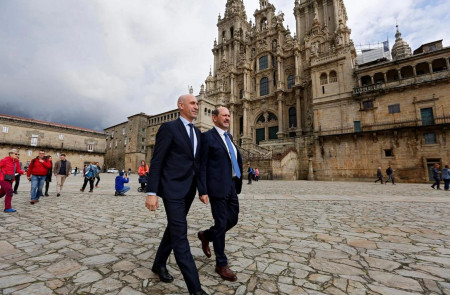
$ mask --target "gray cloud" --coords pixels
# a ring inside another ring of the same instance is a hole
[[[217,16],[224,13],[226,0],[172,0],[134,0],[130,1],[108,0],[1,0],[0,8],[0,113],[10,114],[100,130],[106,127],[125,121],[127,116],[140,112],[154,114],[175,108],[176,99],[192,85],[196,94],[208,74],[213,58],[211,51],[214,40],[217,36]],[[349,0],[345,1],[347,7],[352,38],[358,44],[385,40],[388,33],[392,44],[397,20],[405,40],[415,49],[423,43],[448,37],[449,21],[446,17],[450,0],[427,1],[423,0],[393,1],[389,0],[368,1]],[[293,14],[294,0],[271,0],[278,10],[285,12],[285,22],[295,34],[295,22]],[[258,0],[245,0],[247,17],[251,18],[259,4]]]

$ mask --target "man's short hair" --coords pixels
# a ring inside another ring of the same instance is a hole
[[[219,110],[220,109],[216,108],[212,111],[212,115],[218,116],[219,112]]]
[[[64,156],[65,158],[66,154],[65,153],[61,153],[60,156]]]

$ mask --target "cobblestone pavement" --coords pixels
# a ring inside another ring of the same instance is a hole
[[[262,181],[249,185],[245,185],[240,200],[240,222],[227,235],[226,246],[231,268],[237,272],[238,281],[233,283],[224,281],[214,272],[214,256],[209,259],[203,255],[196,233],[212,224],[210,208],[196,200],[188,216],[189,238],[204,289],[211,294],[395,294],[450,294],[450,192],[433,190],[426,184],[413,184],[383,185],[371,183],[284,181]],[[161,283],[150,270],[166,221],[163,207],[155,213],[147,210],[144,205],[145,195],[137,192],[137,176],[132,177],[132,189],[126,197],[113,197],[113,175],[102,174],[99,188],[92,193],[78,191],[83,180],[80,176],[68,178],[61,197],[55,197],[55,181],[51,185],[51,196],[34,205],[29,204],[29,184],[23,176],[19,192],[13,199],[13,205],[19,212],[12,214],[0,213],[0,294],[187,294],[187,290],[172,254],[168,267],[176,280],[169,284]]]

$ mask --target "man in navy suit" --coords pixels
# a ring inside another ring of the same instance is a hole
[[[212,117],[215,127],[201,135],[201,156],[199,189],[198,188],[201,201],[207,204],[210,200],[212,213],[214,220],[214,225],[207,230],[198,232],[198,237],[202,243],[202,247],[203,251],[208,258],[212,255],[209,246],[209,242],[212,241],[216,258],[216,266],[215,271],[224,279],[230,281],[236,281],[237,277],[228,265],[228,260],[225,254],[225,236],[226,232],[235,226],[238,221],[239,206],[238,197],[242,187],[242,159],[238,149],[235,146],[231,135],[227,133],[230,122],[230,113],[228,109],[224,107],[220,107],[212,112]]]
[[[196,97],[192,95],[182,95],[178,100],[178,107],[180,111],[180,117],[173,121],[162,124],[158,130],[147,182],[147,192],[146,207],[153,212],[159,207],[157,195],[162,198],[166,212],[168,223],[156,255],[152,271],[159,275],[160,280],[164,282],[172,282],[173,278],[167,270],[166,266],[168,258],[173,249],[175,258],[190,293],[196,295],[208,295],[201,287],[198,272],[192,255],[187,237],[187,222],[186,218],[196,193],[200,154],[200,131],[191,123],[198,115],[198,103]]]

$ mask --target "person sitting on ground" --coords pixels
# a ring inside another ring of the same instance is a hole
[[[124,186],[124,183],[129,183],[129,179],[127,174],[124,173],[124,171],[120,171],[118,176],[115,179],[115,196],[125,196],[125,193],[130,190],[130,187],[128,186]]]

